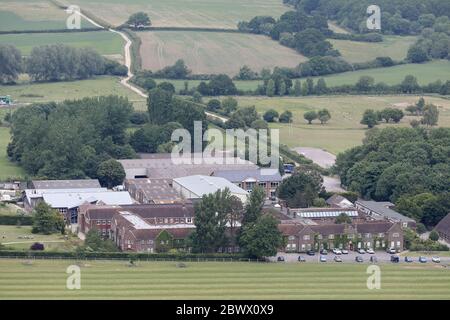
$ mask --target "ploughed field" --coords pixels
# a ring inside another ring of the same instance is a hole
[[[389,299],[450,299],[450,270],[440,265],[401,265],[381,264],[381,290],[371,290],[367,288],[367,264],[319,264],[223,262],[186,262],[186,268],[178,268],[176,262],[137,262],[135,267],[130,267],[126,261],[83,261],[77,264],[81,267],[81,290],[67,290],[66,285],[68,275],[65,270],[76,261],[40,260],[0,259],[0,299]]]

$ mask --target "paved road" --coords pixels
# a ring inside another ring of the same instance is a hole
[[[336,156],[328,152],[318,148],[302,147],[298,147],[300,148],[294,148],[293,150],[304,156],[309,159],[310,159],[315,163],[324,168],[329,168],[334,165],[334,164],[336,160]]]
[[[363,263],[367,264],[371,263],[369,258],[372,256],[376,256],[379,263],[390,263],[391,255],[383,251],[378,251],[373,255],[367,254],[359,254],[355,252],[350,251],[348,255],[339,255],[343,261],[343,263],[357,263],[355,260],[356,256],[361,256],[363,259]],[[316,256],[309,256],[304,253],[299,254],[287,253],[280,253],[275,257],[271,257],[269,261],[277,261],[277,257],[282,256],[285,258],[285,263],[299,263],[298,258],[300,255],[304,257],[307,263],[320,263],[319,260],[320,254],[316,253]],[[333,260],[335,256],[332,252],[328,252],[328,255],[324,256],[327,258],[327,263],[338,263]],[[441,257],[441,264],[450,264],[450,257]],[[427,264],[434,264],[431,260],[431,256],[425,256],[429,259]],[[404,259],[404,254],[400,258],[400,263],[405,264]],[[418,263],[418,257],[412,257],[414,263]]]

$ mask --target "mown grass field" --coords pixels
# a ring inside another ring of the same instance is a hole
[[[25,173],[24,170],[15,164],[9,161],[7,157],[6,151],[10,138],[9,128],[0,126],[0,180],[6,179],[11,177],[18,178],[23,177]],[[2,113],[0,112],[1,119],[3,119]]]
[[[30,246],[35,242],[38,242],[44,244],[44,251],[69,251],[75,248],[76,244],[80,242],[79,238],[70,237],[66,239],[60,234],[44,235],[38,234],[34,234],[31,232],[32,226],[10,226],[0,225],[0,243],[9,249],[18,250],[29,250]],[[23,237],[33,237],[27,239]]]
[[[20,50],[23,55],[29,55],[33,47],[40,45],[57,44],[63,44],[78,48],[89,47],[97,51],[99,54],[113,56],[123,56],[123,40],[120,35],[105,31],[96,31],[94,32],[68,33],[50,33],[28,34],[16,34],[0,35],[0,44],[11,44],[16,46]]]
[[[372,43],[343,40],[338,40],[330,39],[329,41],[333,44],[334,48],[339,50],[345,60],[353,63],[360,62],[365,62],[373,60],[377,57],[385,56],[390,57],[395,60],[402,60],[406,58],[409,47],[416,42],[417,38],[412,36],[383,36],[383,42]]]
[[[249,20],[256,16],[263,15],[267,15],[278,17],[289,9],[279,0],[249,0],[245,1],[235,0],[192,0],[188,1],[182,0],[129,0],[125,2],[120,0],[63,0],[67,4],[78,4],[83,10],[87,10],[104,20],[114,25],[120,25],[124,23],[132,13],[142,11],[147,12],[154,26],[189,27],[204,27],[236,29],[238,21]]]
[[[360,124],[363,112],[367,109],[381,110],[387,107],[395,107],[404,110],[407,105],[418,102],[419,96],[329,96],[327,97],[281,98],[243,97],[237,98],[241,107],[254,105],[261,115],[269,109],[273,108],[280,113],[286,110],[293,112],[293,121],[292,125],[275,123],[270,127],[280,129],[280,138],[281,142],[291,147],[312,147],[321,148],[335,154],[361,144],[367,130],[365,126]],[[433,103],[439,106],[440,113],[439,126],[450,127],[450,100],[434,97],[425,97],[426,102]],[[325,126],[316,121],[310,126],[302,115],[307,111],[313,110],[317,111],[325,107],[331,112],[332,118]],[[379,124],[379,128],[390,126],[399,126],[408,127],[411,120],[418,117],[405,116],[399,124]]]
[[[129,267],[127,262],[85,261],[79,263],[81,270],[81,290],[66,290],[67,267],[76,263],[75,261],[61,261],[39,260],[33,261],[31,265],[23,260],[7,260],[1,259],[0,266],[0,299],[188,299],[192,300],[197,299],[274,299],[278,300],[293,299],[397,299],[450,299],[450,269],[441,266],[397,265],[381,265],[381,290],[367,290],[367,265],[341,264],[324,265],[310,264],[281,264],[273,263],[263,264],[232,262],[186,262],[187,268],[177,268],[176,262],[138,262],[136,267]]]
[[[265,36],[259,35],[213,32],[199,32],[162,31],[158,32],[142,32],[138,33],[142,41],[140,53],[141,55],[143,68],[155,71],[172,64],[179,59],[183,59],[194,74],[213,74],[224,73],[235,76],[243,65],[247,65],[255,71],[259,71],[263,68],[286,67],[295,67],[300,63],[306,61],[305,57],[299,54],[294,50],[283,46]]]
[[[69,15],[48,1],[44,0],[2,0],[0,3],[0,31],[25,30],[37,30],[60,29],[66,29],[66,20]],[[81,28],[89,28],[94,26],[84,19],[81,22]]]

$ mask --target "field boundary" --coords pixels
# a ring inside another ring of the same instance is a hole
[[[37,30],[18,30],[4,31],[0,31],[0,35],[17,34],[35,34],[56,33],[76,33],[91,32],[104,31],[104,29],[100,28],[83,28],[81,29],[57,29]]]

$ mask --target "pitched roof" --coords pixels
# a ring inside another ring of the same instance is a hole
[[[97,188],[101,188],[100,182],[96,179],[80,179],[78,180],[33,180],[32,183],[34,189],[76,189]]]
[[[231,182],[225,179],[220,177],[216,177],[200,175],[195,175],[179,178],[174,179],[174,181],[200,198],[204,195],[210,194],[215,192],[219,190],[229,189],[231,193],[244,195],[248,195],[248,192],[237,186]]]
[[[438,232],[450,235],[450,213],[449,213],[436,225],[435,230]]]
[[[356,224],[357,231],[360,233],[385,233],[389,231],[392,227],[395,224],[385,221],[387,222],[371,222]]]
[[[252,182],[282,182],[282,177],[277,169],[248,169],[246,170],[218,170],[213,173],[213,176],[217,177],[221,177],[226,179],[231,182],[236,183],[245,181]]]
[[[346,198],[340,195],[336,194],[334,194],[334,195],[327,199],[326,202],[328,205],[336,207],[344,208],[353,207],[353,203]]]
[[[289,209],[289,213],[290,212],[294,213],[296,217],[305,218],[334,218],[339,216],[343,213],[350,217],[358,217],[358,210],[351,208],[343,209],[345,208],[307,208],[305,209]]]
[[[359,200],[356,202],[357,206],[360,205],[382,216],[390,219],[405,222],[415,222],[415,220],[411,218],[405,216],[391,209],[391,207],[395,207],[393,206],[395,205],[389,202],[381,202],[371,201]]]
[[[150,179],[144,178],[142,179],[128,179],[127,182],[128,186],[128,190],[134,189],[143,193],[148,200],[157,203],[161,201],[181,201],[182,199],[180,195],[171,187],[172,181],[171,179]]]

